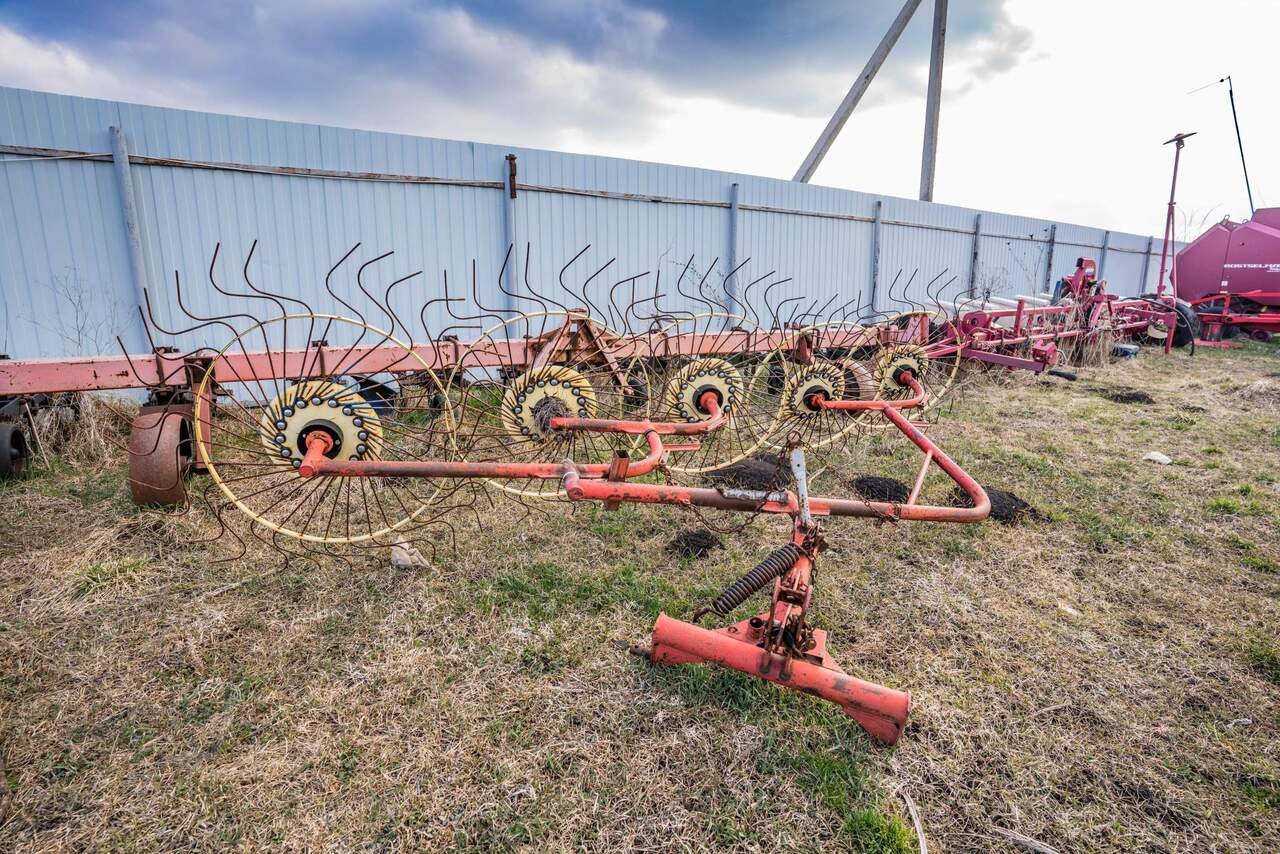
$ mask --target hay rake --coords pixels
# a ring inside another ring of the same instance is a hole
[[[882,742],[895,742],[908,716],[910,696],[848,676],[829,657],[825,633],[808,625],[825,516],[963,523],[984,519],[990,506],[984,490],[926,435],[923,417],[952,391],[964,360],[1018,367],[1054,361],[1037,353],[1061,340],[1097,336],[1105,309],[1123,334],[1163,321],[1162,305],[1116,306],[1114,300],[1080,292],[1076,308],[1020,314],[1009,331],[997,316],[915,305],[906,313],[878,314],[859,304],[772,298],[782,280],[770,273],[731,291],[689,260],[668,270],[607,277],[614,261],[589,269],[583,249],[561,269],[555,289],[530,283],[530,249],[525,247],[523,286],[514,292],[501,285],[518,260],[509,248],[497,278],[505,305],[484,306],[473,263],[469,287],[455,288],[444,274],[431,300],[406,299],[421,288],[420,271],[369,284],[390,252],[356,263],[357,243],[330,269],[322,287],[337,311],[321,313],[301,298],[260,288],[250,277],[253,249],[243,265],[244,290],[231,290],[216,281],[217,248],[207,274],[211,288],[245,306],[236,314],[202,316],[190,308],[175,274],[178,323],[160,323],[148,294],[142,311],[153,353],[42,362],[0,362],[0,395],[128,387],[148,390],[128,440],[130,492],[138,504],[187,507],[191,496],[210,510],[224,533],[239,539],[222,514],[231,508],[249,519],[252,534],[290,556],[336,555],[414,543],[435,552],[441,530],[455,539],[454,520],[515,507],[531,513],[547,501],[662,504],[698,510],[789,516],[792,538],[686,622],[661,614],[649,645],[635,650],[655,664],[714,662],[831,700]],[[810,496],[806,455],[850,446],[873,429],[899,433],[924,455],[905,503]],[[707,487],[706,478],[747,459],[771,458],[793,488]],[[936,466],[968,497],[968,508],[921,503],[922,485]],[[772,586],[767,610],[716,630],[698,625],[709,613],[726,619],[750,596]],[[155,345],[156,337],[212,337],[221,344],[184,351]],[[192,469],[208,476],[193,497],[184,482]]]

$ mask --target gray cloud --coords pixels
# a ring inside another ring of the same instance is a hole
[[[826,115],[838,101],[900,6],[899,0],[817,0],[795,5],[749,0],[736,3],[694,3],[677,0],[476,0],[467,4],[435,0],[371,0],[365,3],[246,0],[197,6],[172,0],[132,0],[86,7],[63,0],[9,3],[0,13],[0,23],[36,43],[67,49],[93,68],[145,93],[169,93],[168,103],[463,138],[517,139],[532,145],[555,145],[566,138],[647,138],[661,124],[664,100],[673,95],[693,95],[805,117]],[[1007,19],[1000,0],[958,0],[952,4],[948,48],[981,53],[971,72],[979,80],[1010,71],[1030,49],[1030,34]],[[867,106],[921,90],[916,68],[927,59],[930,9],[925,3],[865,102]]]

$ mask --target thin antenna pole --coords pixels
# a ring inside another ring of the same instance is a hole
[[[1250,208],[1251,218],[1254,212],[1254,206],[1243,147],[1234,97],[1231,75],[1227,76],[1218,82],[1227,82],[1230,102],[1238,145]]]

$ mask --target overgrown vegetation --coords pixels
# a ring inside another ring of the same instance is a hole
[[[1006,829],[1061,850],[1276,850],[1280,845],[1280,438],[1277,403],[1248,390],[1280,364],[1280,349],[1249,344],[1244,350],[1159,354],[1083,373],[1088,384],[993,373],[968,385],[931,434],[982,483],[1014,492],[1041,513],[1008,525],[945,526],[832,521],[815,617],[847,671],[914,692],[913,721],[897,749],[875,748],[837,708],[734,672],[705,667],[650,669],[626,654],[661,610],[684,614],[745,571],[786,535],[779,520],[758,520],[701,559],[667,552],[673,537],[695,521],[672,508],[557,507],[519,526],[500,504],[485,531],[460,518],[457,555],[441,553],[430,568],[397,571],[384,562],[289,564],[252,539],[243,559],[207,516],[141,514],[128,504],[118,421],[99,409],[84,441],[57,446],[22,480],[0,484],[0,848],[22,850],[70,848],[580,849],[910,851],[918,847],[908,797],[933,850],[1009,850]],[[913,481],[918,454],[881,432],[845,458],[815,460],[816,493],[844,492],[859,475]],[[924,488],[930,501],[951,501],[951,485],[935,473]],[[1142,462],[1149,449],[1169,455],[1172,466]]]

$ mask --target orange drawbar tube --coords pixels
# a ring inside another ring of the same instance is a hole
[[[825,650],[825,631],[813,630],[817,644],[804,658],[794,658],[767,651],[755,643],[770,615],[766,613],[714,631],[660,614],[654,626],[649,661],[655,664],[674,664],[712,662],[810,694],[837,704],[875,739],[887,745],[897,742],[906,723],[911,705],[910,692],[895,690],[848,675],[832,662]]]

